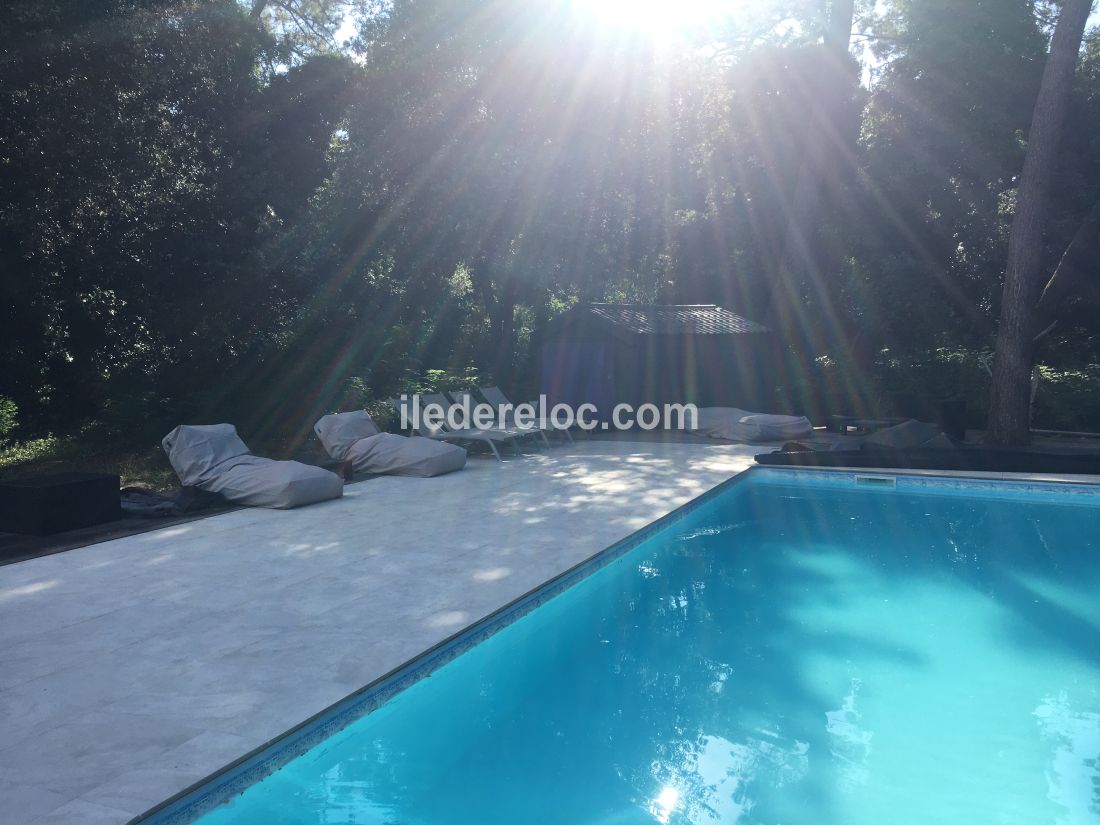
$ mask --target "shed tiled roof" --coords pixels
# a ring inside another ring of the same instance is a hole
[[[595,303],[587,305],[591,314],[629,332],[637,334],[668,334],[672,335],[765,333],[770,331],[767,327],[744,318],[716,305],[642,305]]]

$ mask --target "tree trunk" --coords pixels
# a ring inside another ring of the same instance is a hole
[[[1080,48],[1093,0],[1065,0],[1054,33],[1033,115],[1025,161],[1018,190],[1016,211],[1011,230],[995,356],[987,438],[990,443],[1005,446],[1026,445],[1030,435],[1030,378],[1033,362],[1037,307],[1041,286],[1042,237],[1047,213],[1046,194],[1054,169]]]

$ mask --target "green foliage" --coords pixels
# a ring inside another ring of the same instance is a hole
[[[1033,424],[1034,428],[1080,432],[1085,431],[1095,431],[1100,420],[1100,367],[1093,365],[1074,369],[1058,369],[1045,366],[1039,366],[1040,376],[1033,407]]]
[[[18,0],[7,7],[0,40],[0,249],[0,394],[19,406],[21,437],[75,432],[92,420],[103,438],[150,440],[182,420],[232,420],[259,442],[292,443],[326,410],[364,406],[382,419],[386,398],[405,392],[466,389],[483,381],[530,387],[546,322],[574,302],[589,300],[715,302],[775,327],[792,352],[775,403],[789,410],[899,409],[909,400],[965,396],[971,412],[983,408],[984,376],[974,359],[991,345],[1015,184],[1047,34],[1033,0],[899,0],[869,5],[862,25],[881,60],[869,89],[860,88],[856,62],[831,60],[819,44],[822,2],[762,2],[726,27],[700,33],[702,49],[656,50],[578,22],[574,5],[523,0],[282,0],[254,3],[237,0]],[[1100,192],[1100,54],[1095,38],[1086,51],[1070,116],[1046,263],[1051,266]],[[1066,377],[1097,360],[1096,314],[1079,307],[1044,344],[1043,360]],[[824,204],[793,279],[776,278],[799,177],[819,183]],[[333,50],[345,10],[356,14],[355,61]],[[1071,401],[1073,380],[1052,380],[1051,400]],[[806,135],[816,112],[828,135]]]
[[[379,12],[385,0],[238,0],[253,18],[279,41],[282,62],[298,63],[316,54],[339,50],[344,44],[340,42],[341,25],[349,14],[361,19]],[[278,64],[268,66],[273,72],[278,70]]]
[[[28,463],[56,456],[58,452],[61,441],[53,435],[48,435],[43,437],[15,443],[8,446],[0,446],[0,468],[4,468]]]
[[[480,377],[477,368],[471,365],[455,369],[408,369],[402,377],[382,393],[368,381],[361,377],[352,377],[345,382],[341,402],[335,406],[340,410],[365,409],[382,430],[396,430],[399,416],[390,400],[399,396],[429,393],[448,393],[458,391],[472,391],[480,384]]]
[[[17,426],[17,421],[18,407],[11,399],[0,396],[0,445],[3,445],[9,441]]]
[[[985,365],[990,357],[990,352],[942,348],[920,356],[883,350],[870,363],[858,364],[852,361],[822,357],[807,365],[792,365],[785,371],[791,377],[780,390],[774,405],[777,411],[808,415],[822,423],[832,414],[868,417],[910,417],[933,422],[939,419],[943,402],[963,406],[968,426],[979,427],[984,424],[991,381]]]
[[[939,402],[950,400],[962,402],[966,407],[968,424],[976,428],[984,425],[989,392],[990,378],[985,366],[990,356],[989,352],[978,352],[953,349],[940,349],[924,357],[907,355],[892,357],[888,352],[876,364],[872,373],[877,392],[879,414],[915,417],[925,420],[937,421]]]
[[[93,433],[84,432],[64,437],[50,435],[0,447],[0,477],[20,477],[29,474],[72,470],[118,474],[123,486],[140,486],[156,490],[168,491],[178,487],[178,478],[165,460],[162,450],[157,444],[128,447],[115,436],[106,442],[98,440]]]
[[[218,375],[276,343],[300,290],[281,264],[280,237],[327,173],[325,157],[352,70],[345,59],[321,57],[261,83],[255,66],[279,48],[231,1],[86,4],[78,11],[63,3],[32,14],[41,4],[18,3],[5,33],[17,39],[0,54],[0,144],[7,173],[0,184],[0,261],[9,273],[0,289],[0,354],[7,368],[0,390],[15,399],[35,429],[69,427],[122,399],[154,395],[178,403]],[[39,402],[45,385],[51,387],[48,406]]]
[[[457,369],[428,369],[421,371],[408,371],[402,381],[399,388],[400,394],[445,393],[460,391],[469,391],[476,388],[480,382],[479,370],[471,364]]]
[[[396,411],[388,397],[379,396],[370,384],[361,377],[354,377],[347,380],[340,403],[335,406],[335,410],[343,412],[362,409],[367,411],[378,426],[383,430],[391,430],[396,420]]]
[[[844,288],[854,320],[869,327],[880,345],[918,355],[943,345],[978,349],[991,346],[1016,180],[1023,162],[1022,136],[1027,132],[1046,48],[1032,0],[961,4],[948,0],[901,0],[892,4],[883,25],[889,37],[881,42],[885,63],[864,115],[862,168],[869,182],[861,210],[871,219],[859,225],[851,248],[857,263]]]

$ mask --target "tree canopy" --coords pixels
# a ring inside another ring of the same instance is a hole
[[[393,394],[433,370],[478,372],[504,384],[530,385],[540,338],[549,320],[578,300],[714,302],[779,328],[798,366],[776,380],[774,410],[910,413],[910,400],[964,396],[976,424],[983,416],[1008,244],[1031,117],[1059,5],[1038,0],[890,0],[880,3],[761,0],[668,42],[599,22],[571,0],[308,0],[54,0],[14,0],[0,32],[0,360],[0,396],[13,402],[28,435],[106,420],[123,432],[160,432],[184,419],[230,419],[248,428],[302,432],[317,412]],[[1069,403],[1070,394],[1097,386],[1095,205],[1100,199],[1100,42],[1088,35],[1070,98],[1040,268],[1052,274],[1076,237],[1071,275],[1045,299],[1058,316],[1037,352],[1050,386],[1039,398],[1038,424],[1076,429],[1100,424],[1100,404]]]

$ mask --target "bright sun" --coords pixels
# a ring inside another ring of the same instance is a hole
[[[732,15],[737,7],[745,5],[745,0],[573,0],[574,5],[580,10],[606,25],[659,38],[674,37],[692,28],[718,23]]]

